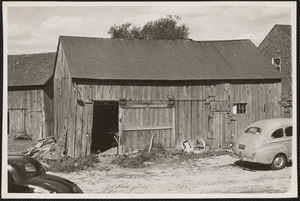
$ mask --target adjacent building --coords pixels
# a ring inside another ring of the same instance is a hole
[[[16,55],[8,55],[8,103],[7,101],[8,108],[8,134],[29,134],[34,139],[39,139],[44,137],[53,135],[53,76],[56,53],[44,53],[40,54]]]
[[[264,55],[268,58],[270,63],[281,73],[283,78],[282,81],[282,99],[283,103],[282,103],[285,107],[285,116],[291,116],[292,96],[292,61],[291,52],[292,54],[291,47],[291,25],[282,25],[276,24],[271,30],[264,39],[259,46],[259,48]]]

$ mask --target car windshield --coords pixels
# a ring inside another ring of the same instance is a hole
[[[245,133],[254,134],[260,134],[262,131],[262,129],[258,127],[248,127],[250,128],[246,129]]]

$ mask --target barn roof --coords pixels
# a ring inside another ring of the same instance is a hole
[[[280,28],[290,36],[291,36],[291,25],[284,25],[278,24],[274,26],[276,26],[280,27]]]
[[[191,41],[187,40],[177,41],[166,41],[160,40],[156,41],[136,40],[104,39],[100,38],[61,36],[60,41],[64,51],[72,78],[115,80],[217,80],[240,79],[277,79],[282,77],[275,68],[267,68],[264,66],[271,66],[270,62],[266,59],[255,45],[249,40],[213,41]]]
[[[53,75],[56,55],[56,53],[42,53],[38,54],[16,55],[8,55],[8,86],[29,86],[44,85],[50,78]]]

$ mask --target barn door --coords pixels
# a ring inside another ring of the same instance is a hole
[[[225,112],[213,112],[209,117],[209,121],[208,119],[209,126],[208,130],[209,130],[208,134],[208,138],[211,142],[211,148],[229,148],[232,141],[231,136],[232,136],[231,121],[228,117],[228,114]]]
[[[130,150],[140,149],[144,149],[149,147],[153,135],[153,148],[157,148],[161,147],[165,149],[169,149],[175,145],[175,109],[174,105],[170,105],[168,101],[161,101],[157,102],[153,102],[149,103],[143,102],[128,102],[120,106],[119,111],[119,118],[120,122],[119,126],[120,138],[120,152],[126,152]]]
[[[26,119],[25,117],[27,109],[22,108],[18,109],[20,108],[16,109],[8,109],[9,113],[9,126],[8,130],[9,134],[22,134],[26,133]]]
[[[30,122],[29,135],[34,139],[40,139],[44,137],[43,134],[43,116],[42,111],[31,111],[30,114]]]

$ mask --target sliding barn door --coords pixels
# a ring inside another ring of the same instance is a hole
[[[144,102],[129,102],[119,107],[119,118],[120,122],[119,126],[120,138],[120,152],[127,152],[131,150],[142,149],[148,149],[153,138],[153,148],[160,148],[169,149],[175,146],[175,108],[167,102],[159,101],[161,102],[142,103]]]

